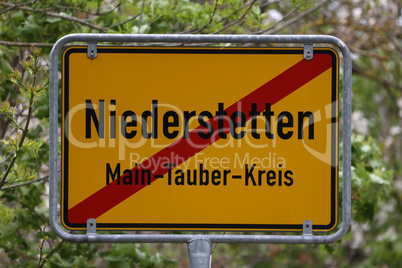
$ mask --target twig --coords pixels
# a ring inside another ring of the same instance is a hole
[[[320,8],[324,5],[329,3],[329,1],[323,1],[316,6],[310,9],[303,12],[296,17],[292,19],[291,19],[285,23],[280,27],[267,33],[268,34],[273,34],[277,33],[283,29],[284,28],[300,20],[304,17],[315,11]]]
[[[37,2],[37,0],[33,0],[35,1],[24,3],[20,3],[22,4],[15,5],[12,7],[10,7],[0,12],[0,16],[1,15],[16,8],[20,6],[23,6],[33,4],[36,2]]]
[[[362,56],[370,57],[371,58],[375,58],[381,61],[385,61],[389,59],[388,58],[384,56],[382,56],[376,53],[368,51],[362,50],[358,48],[351,46],[349,46],[350,51],[358,54]]]
[[[3,190],[15,188],[26,185],[41,181],[45,180],[45,179],[49,178],[49,175],[35,180],[34,180],[22,183],[8,186],[3,187],[1,190]]]
[[[22,42],[18,42],[4,41],[0,40],[0,45],[2,45],[12,47],[30,47],[33,45],[36,47],[53,47],[54,45],[54,43],[34,43]]]
[[[216,13],[216,12],[218,5],[219,0],[216,0],[215,3],[214,9],[210,18],[209,22],[199,29],[194,31],[195,32],[191,32],[194,34],[200,32],[209,26],[212,22]]]
[[[225,21],[230,17],[234,15],[242,10],[252,4],[251,2],[244,4],[243,6],[238,9],[227,16],[223,18],[216,22],[216,24],[218,24]],[[177,34],[187,34],[198,30],[198,28],[194,29],[193,29],[180,32]]]
[[[0,166],[4,164],[5,162],[9,160],[12,154],[13,153],[9,153],[6,157],[1,163],[0,161]]]
[[[242,15],[240,18],[226,25],[219,30],[213,33],[213,34],[217,34],[230,27],[233,26],[233,25],[238,23],[243,20],[248,13],[251,9],[254,4],[255,4],[257,0],[253,0],[247,9]]]
[[[81,10],[77,8],[73,7],[65,6],[62,5],[58,6],[60,8],[66,10],[71,9],[71,10],[83,13],[87,15],[98,16],[102,16],[110,14],[115,11],[118,7],[120,7],[122,3],[121,4],[121,0],[116,6],[109,10],[104,12],[99,12],[93,13],[89,11]]]
[[[394,84],[387,80],[377,75],[373,72],[371,71],[367,71],[362,68],[360,68],[357,64],[353,63],[352,64],[352,68],[353,72],[357,74],[362,75],[370,79],[372,79],[383,85],[390,99],[394,101],[391,102],[394,110],[396,111],[398,110],[398,106],[396,104],[395,100],[397,99],[393,91],[392,92],[392,87],[394,87],[400,91],[402,91],[402,86],[397,85],[399,84]]]
[[[64,19],[71,21],[73,21],[89,27],[105,33],[106,32],[108,32],[103,28],[92,24],[84,20],[74,17],[66,15],[59,14],[54,12],[50,12],[43,9],[35,9],[25,6],[20,6],[7,3],[6,3],[2,1],[1,0],[0,5],[8,7],[13,7],[20,10],[32,12],[37,12],[45,14],[48,16]]]
[[[46,259],[48,259],[56,252],[61,248],[64,242],[64,240],[60,240],[62,241],[58,243],[56,247],[52,249],[50,253],[49,253],[44,261],[41,265],[40,267],[43,267],[46,262]]]
[[[42,261],[45,262],[45,259],[43,257],[43,247],[46,240],[45,237],[46,237],[45,234],[46,229],[47,225],[45,225],[41,231],[42,231],[42,237],[43,237],[39,247],[40,247],[39,260],[38,264],[38,268],[42,267],[43,266]]]
[[[262,34],[271,30],[284,21],[289,17],[301,7],[301,5],[298,6],[288,13],[280,20],[275,23],[269,27],[267,29],[258,31],[251,34]]]
[[[106,28],[111,29],[118,27],[127,23],[137,18],[140,14],[136,14],[138,15],[135,15],[124,21],[113,25]]]
[[[0,189],[2,189],[2,188],[6,182],[7,177],[13,166],[23,146],[23,143],[27,134],[31,116],[33,111],[33,110],[32,102],[34,97],[33,93],[30,102],[29,100],[30,105],[28,111],[28,115],[27,120],[18,145],[18,149],[15,153],[4,174],[0,181]]]
[[[141,9],[140,16],[138,24],[138,34],[140,34],[141,25],[142,21],[143,11],[144,10],[145,0],[143,0]]]
[[[69,21],[73,27],[76,32],[79,33],[79,31],[77,27],[74,23],[73,21]]]
[[[163,16],[160,16],[158,17],[154,20],[149,23],[143,32],[144,35],[152,25],[154,23],[162,17]]]
[[[41,178],[34,180],[18,184],[7,186],[4,187],[0,190],[3,190],[15,188],[26,185],[41,181],[45,180],[49,178],[49,175],[48,175],[46,176],[45,176]],[[58,170],[58,173],[62,172],[60,171],[62,170]]]
[[[278,0],[274,1],[267,1],[264,3],[260,4],[260,8],[263,8],[271,5],[274,4],[281,2],[283,0]]]
[[[219,243],[215,243],[212,247],[212,251],[214,251],[216,247],[217,247]],[[223,232],[222,235],[225,235],[226,233],[227,232]]]
[[[33,106],[35,95],[32,91],[28,101],[29,105],[27,117],[25,124],[24,129],[21,128],[22,132],[19,142],[16,148],[15,153],[8,166],[5,172],[0,180],[0,189],[4,186],[7,181],[6,180],[13,166],[23,147],[26,136],[29,130],[29,125],[33,111]],[[36,77],[38,69],[37,64],[37,54],[33,59],[33,78],[32,87],[35,88]],[[25,88],[28,92],[28,88],[20,81],[19,82],[20,77],[15,79],[19,81],[18,83],[21,87]]]
[[[247,2],[249,3],[246,3],[238,9],[233,12],[227,16],[218,21],[217,24],[218,24],[225,21],[230,17],[236,14],[245,8],[253,4],[252,2]]]
[[[36,155],[35,159],[36,173],[37,174],[36,177],[38,178],[40,174],[39,171],[40,173],[40,168],[38,159],[38,155]]]
[[[21,201],[17,199],[16,201],[26,208],[38,217],[45,223],[48,225],[50,224],[47,219],[46,219],[43,217],[32,208],[26,204]]]
[[[100,0],[98,0],[97,3],[97,8],[96,13],[99,13],[100,9]]]

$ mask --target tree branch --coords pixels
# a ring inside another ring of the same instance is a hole
[[[1,15],[18,7],[22,6],[31,5],[29,4],[33,4],[38,1],[36,0],[33,1],[25,3],[20,3],[22,4],[15,5],[4,10],[0,12],[0,16]]]
[[[290,26],[292,24],[297,22],[303,18],[304,17],[308,15],[325,5],[329,3],[329,1],[324,1],[318,4],[314,7],[301,13],[297,16],[295,18],[291,19],[283,24],[282,26],[274,30],[267,32],[268,35],[277,33],[286,27]]]
[[[33,108],[32,103],[34,95],[33,94],[30,103],[30,107],[29,105],[27,120],[24,129],[20,138],[20,141],[18,145],[18,149],[15,153],[4,174],[0,181],[0,189],[2,189],[2,188],[6,182],[7,177],[13,166],[23,146],[24,141],[27,134],[31,116],[32,114]]]
[[[261,3],[260,6],[260,8],[264,8],[273,4],[275,4],[280,2],[283,0],[268,1],[268,0],[264,2],[266,3]]]
[[[9,160],[12,154],[13,153],[9,153],[4,160],[0,162],[0,166],[4,164],[5,162]]]
[[[111,29],[118,27],[127,23],[135,19],[140,15],[138,14],[136,15],[135,15],[124,21],[113,25],[106,28]]]
[[[119,1],[119,2],[116,6],[109,10],[104,12],[100,12],[92,13],[93,12],[78,9],[78,8],[66,6],[60,5],[62,6],[57,6],[61,9],[66,10],[70,9],[78,12],[83,13],[87,15],[98,16],[104,16],[110,14],[116,10],[116,9],[122,5],[121,1]]]
[[[349,46],[349,50],[353,53],[359,54],[359,55],[372,58],[375,58],[381,61],[385,61],[389,59],[388,58],[384,56],[382,56],[376,53],[364,50],[362,50],[358,48],[351,46]]]
[[[29,104],[27,118],[25,124],[24,129],[21,128],[22,132],[19,142],[15,150],[15,153],[8,166],[5,172],[0,180],[0,190],[6,184],[6,180],[12,168],[23,147],[26,136],[29,130],[29,126],[31,118],[33,111],[33,107],[35,95],[36,77],[38,70],[38,65],[37,61],[38,55],[36,51],[32,48],[34,57],[32,57],[33,68],[29,66],[27,68],[31,68],[33,72],[32,77],[33,75],[32,88],[33,88],[31,94],[27,94],[29,97],[28,102]],[[20,87],[25,88],[27,92],[31,91],[27,88],[27,85],[25,85],[20,81],[21,77],[13,76],[15,80],[14,83],[18,84]]]
[[[242,6],[238,9],[233,12],[229,15],[223,18],[216,22],[216,24],[220,24],[219,23],[227,21],[229,17],[230,17],[236,14],[245,8],[254,3],[250,2],[248,3],[247,3]],[[180,32],[177,34],[187,34],[198,30],[198,28],[193,29]]]
[[[379,83],[383,85],[389,97],[392,101],[393,108],[396,112],[398,109],[396,102],[397,98],[392,90],[393,86],[397,89],[402,91],[402,86],[398,85],[399,84],[394,84],[386,79],[383,78],[377,75],[372,71],[369,71],[359,67],[356,63],[352,63],[352,69],[354,73],[364,76],[370,79],[372,79]]]
[[[58,243],[55,248],[54,247],[48,255],[47,253],[47,256],[42,263],[40,267],[43,267],[47,260],[48,259],[56,252],[61,248],[64,242],[64,240],[60,240],[62,241]]]
[[[140,16],[138,24],[138,34],[140,34],[140,32],[142,21],[143,12],[145,3],[145,0],[143,0],[141,9]]]
[[[89,27],[93,29],[95,29],[104,33],[107,32],[106,29],[90,23],[84,20],[74,17],[66,15],[59,14],[54,12],[47,11],[43,9],[34,9],[30,7],[25,6],[21,6],[10,4],[2,1],[1,0],[0,5],[25,11],[33,12],[37,12],[45,14],[48,16],[64,19],[71,21],[73,21]]]
[[[199,29],[194,31],[195,32],[191,32],[194,34],[200,32],[206,28],[211,24],[216,13],[216,12],[218,5],[219,0],[216,0],[215,2],[215,6],[211,16],[209,22]]]
[[[15,188],[26,185],[41,181],[45,180],[49,178],[49,175],[48,175],[46,176],[45,176],[41,178],[34,180],[18,184],[7,186],[3,187],[2,190],[10,189]],[[58,174],[59,173],[62,171],[58,170]]]
[[[32,208],[23,202],[17,199],[16,201],[26,208],[38,217],[44,222],[48,225],[50,225],[50,224],[47,219],[46,219],[43,217]]]
[[[4,187],[0,190],[3,190],[15,188],[26,185],[41,181],[45,180],[46,179],[50,177],[48,176],[47,176],[34,180],[23,183],[7,186]]]
[[[262,34],[269,31],[273,29],[278,25],[284,21],[300,8],[301,5],[298,5],[298,6],[288,13],[280,20],[275,23],[269,27],[267,29],[258,31],[251,34]]]
[[[213,34],[217,34],[230,27],[238,23],[243,20],[248,13],[256,2],[258,0],[253,0],[249,5],[249,6],[245,12],[244,12],[240,18],[226,25],[219,30],[213,33]]]
[[[40,250],[39,257],[38,268],[43,267],[43,263],[45,262],[45,258],[43,256],[43,249],[45,241],[46,241],[45,236],[45,231],[47,226],[46,224],[42,230],[41,229],[42,233],[42,238],[43,236],[41,243],[39,245]]]

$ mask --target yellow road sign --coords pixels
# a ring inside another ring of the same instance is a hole
[[[212,48],[124,48],[118,47],[98,48],[96,59],[88,58],[86,48],[72,47],[63,52],[63,90],[62,201],[61,212],[63,225],[69,229],[85,229],[87,220],[95,217],[98,229],[162,230],[272,230],[301,231],[304,220],[312,220],[314,231],[328,231],[335,228],[337,221],[338,161],[338,56],[333,49],[315,48],[313,60],[303,59],[303,48],[264,49]]]

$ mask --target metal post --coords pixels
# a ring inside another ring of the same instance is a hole
[[[209,268],[211,267],[212,249],[212,244],[210,240],[203,238],[198,238],[191,240],[188,243],[189,268]]]

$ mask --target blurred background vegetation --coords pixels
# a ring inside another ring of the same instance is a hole
[[[106,0],[89,1],[80,0],[0,1],[0,140],[0,249],[0,267],[188,267],[188,259],[185,244],[80,244],[65,242],[55,236],[48,222],[48,154],[49,128],[47,72],[50,50],[53,44],[64,35],[72,33],[181,34],[248,34],[261,35],[284,34],[326,34],[338,37],[346,43],[353,55],[352,174],[352,197],[353,221],[349,232],[341,241],[328,245],[289,245],[215,244],[212,257],[212,267],[402,267],[402,202],[402,78],[401,66],[402,44],[402,3],[398,0],[332,0],[328,1],[298,0],[285,1],[271,0]]]

